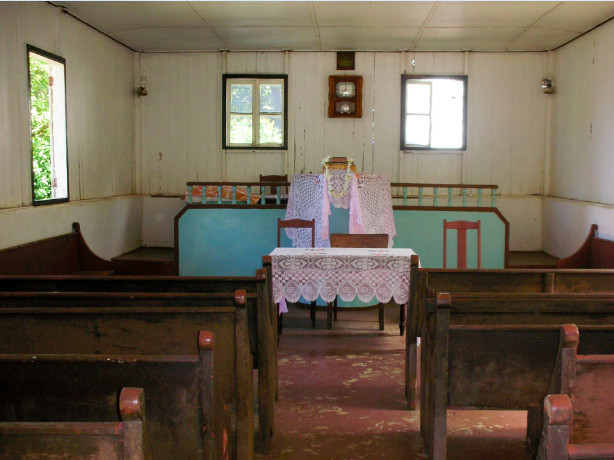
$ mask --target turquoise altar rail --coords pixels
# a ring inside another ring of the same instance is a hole
[[[498,189],[498,185],[472,184],[439,184],[417,183],[391,183],[393,204],[397,204],[394,200],[402,199],[402,206],[411,206],[413,201],[415,206],[441,206],[439,199],[441,198],[446,200],[446,207],[483,207],[483,198],[485,190],[490,193],[490,207],[496,207],[496,197]],[[410,189],[417,189],[417,193],[409,194]],[[424,196],[433,197],[429,204]],[[395,189],[402,189],[401,193],[394,194]],[[455,197],[460,197],[460,204],[454,200]],[[473,203],[470,203],[469,198],[472,198]],[[445,193],[441,193],[440,190],[445,190]]]
[[[398,204],[398,200],[402,199],[402,206],[437,207],[483,207],[486,200],[484,190],[490,195],[489,207],[496,207],[497,185],[473,184],[440,184],[418,183],[391,183],[391,191],[394,206]],[[199,185],[205,191],[207,186],[216,188],[215,197],[201,202],[209,204],[229,204],[246,205],[283,204],[281,200],[287,198],[281,192],[284,187],[290,188],[290,182],[187,182],[186,200],[189,205],[195,203],[194,188]],[[276,187],[276,194],[267,194],[266,189]],[[412,189],[418,191],[411,194]]]

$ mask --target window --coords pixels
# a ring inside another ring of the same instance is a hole
[[[466,150],[467,101],[467,76],[425,76],[403,75],[402,80],[402,112],[401,149],[408,150]]]
[[[65,83],[65,59],[27,45],[30,104],[30,120],[32,163],[32,181],[33,205],[68,201],[68,176],[66,122]]]
[[[285,149],[287,145],[287,75],[224,75],[224,123],[223,148],[228,149]]]

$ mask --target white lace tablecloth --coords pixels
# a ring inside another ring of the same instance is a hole
[[[364,302],[368,302],[375,298],[381,303],[393,301],[400,305],[408,302],[410,277],[410,258],[414,253],[411,249],[401,248],[373,249],[369,248],[277,248],[271,253],[272,259],[273,294],[275,303],[280,303],[284,300],[296,303],[301,297],[310,302],[320,297],[326,302],[332,302],[337,295],[344,301],[352,301],[357,297]]]

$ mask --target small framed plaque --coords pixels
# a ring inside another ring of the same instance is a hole
[[[355,70],[355,52],[337,52],[337,70]]]

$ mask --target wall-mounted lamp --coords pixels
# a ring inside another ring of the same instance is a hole
[[[139,97],[148,95],[147,84],[147,79],[145,76],[141,76],[140,82],[140,86],[136,89],[136,93]]]
[[[551,78],[544,78],[541,82],[541,87],[544,93],[550,94],[555,92],[554,83],[553,79]]]

